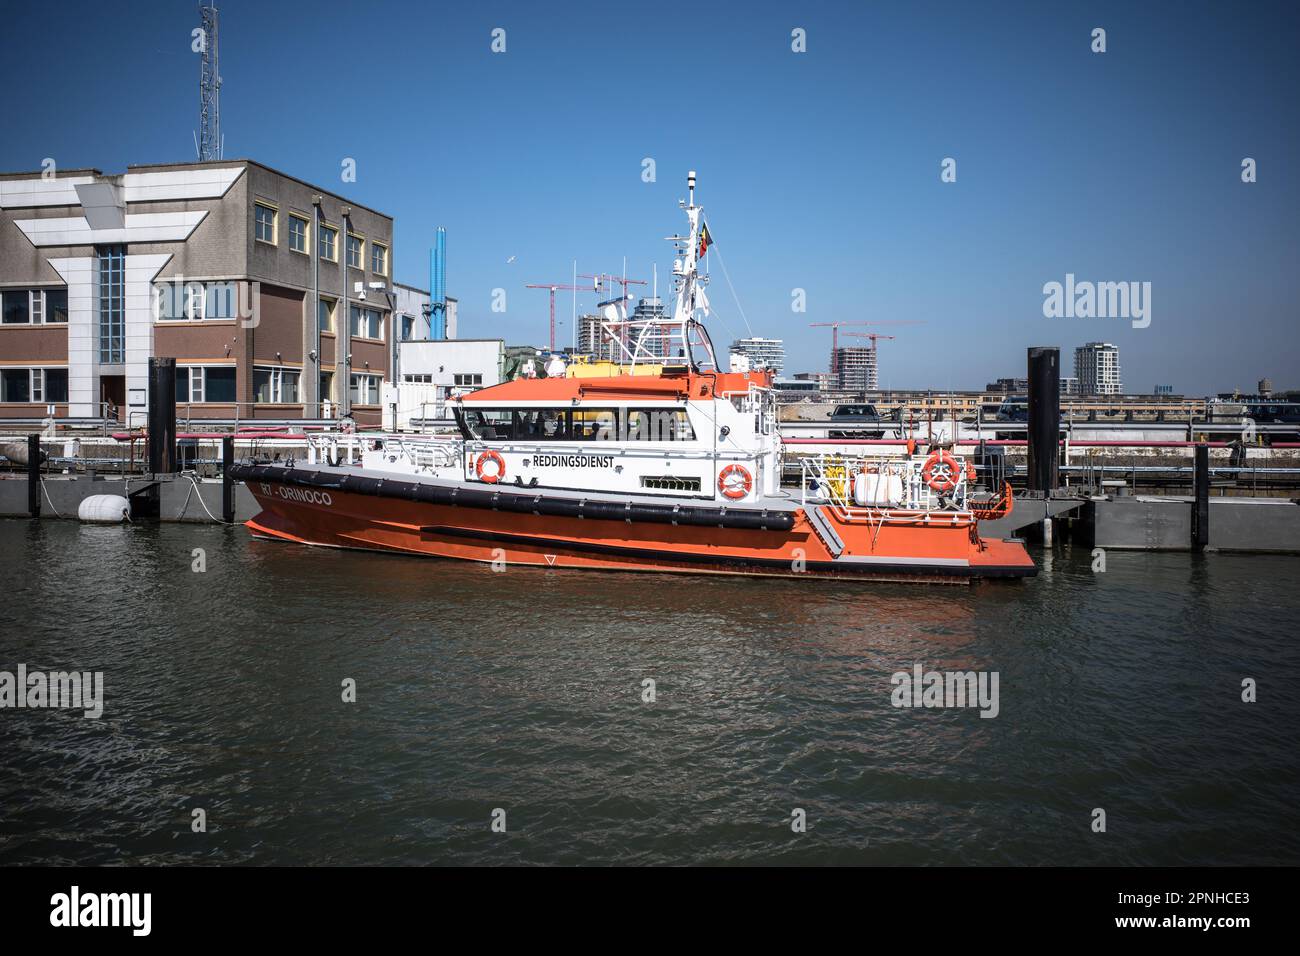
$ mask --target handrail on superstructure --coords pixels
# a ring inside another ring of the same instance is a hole
[[[974,513],[969,501],[971,490],[964,459],[959,459],[957,486],[943,494],[930,487],[922,476],[924,459],[879,458],[875,459],[819,455],[802,458],[801,503],[806,507],[810,504],[830,505],[845,522],[913,521],[919,519],[929,521],[948,517],[956,521],[973,517]],[[875,475],[880,482],[895,476],[901,481],[902,494],[898,503],[861,505],[855,501],[853,487],[854,479],[858,474]]]

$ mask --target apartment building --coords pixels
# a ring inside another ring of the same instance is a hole
[[[747,356],[752,368],[765,368],[771,370],[774,376],[778,376],[784,371],[785,353],[783,340],[763,337],[751,337],[734,340],[730,349],[731,353]]]
[[[1075,367],[1075,376],[1080,394],[1085,395],[1123,394],[1120,364],[1117,345],[1101,342],[1090,342],[1075,349],[1074,355]]]
[[[107,417],[132,426],[144,423],[148,404],[148,359],[154,355],[176,358],[178,417],[193,419],[282,419],[351,416],[362,426],[381,423],[381,386],[394,360],[393,218],[250,160],[129,166],[121,175],[86,169],[0,175],[0,419]]]

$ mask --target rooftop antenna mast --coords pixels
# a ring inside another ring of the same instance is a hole
[[[218,12],[213,2],[209,0],[208,4],[199,6],[202,35],[202,46],[200,50],[200,127],[197,148],[199,161],[219,160],[223,158],[223,144],[220,119],[220,88],[222,83],[219,68]]]

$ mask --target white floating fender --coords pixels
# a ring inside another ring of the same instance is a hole
[[[130,518],[130,502],[126,497],[115,495],[94,495],[86,498],[80,503],[78,510],[78,519],[84,522],[105,523],[120,523]]]

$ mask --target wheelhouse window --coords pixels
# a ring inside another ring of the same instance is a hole
[[[618,412],[614,409],[598,409],[574,408],[570,414],[571,435],[574,440],[585,441],[601,441],[616,440],[618,436]]]
[[[630,441],[694,441],[695,435],[685,408],[664,408],[662,409],[629,409],[627,414],[626,438]]]
[[[282,404],[293,404],[298,402],[298,388],[300,374],[299,370],[280,367],[254,367],[254,401],[261,403]]]
[[[523,440],[538,441],[550,441],[567,440],[570,436],[570,429],[568,409],[556,408],[554,409],[530,409],[518,410],[513,413],[514,431],[513,437]]]
[[[305,255],[308,254],[309,238],[309,220],[294,214],[289,214],[289,246],[291,250]]]
[[[619,417],[616,409],[575,409],[561,407],[555,408],[499,409],[470,409],[463,412],[466,437],[482,440],[554,441],[590,441],[613,440],[617,438]]]
[[[464,422],[471,438],[481,440],[504,440],[513,438],[513,413],[509,410],[489,409],[485,410],[469,410],[464,413]]]
[[[255,204],[255,237],[257,241],[275,245],[277,240],[276,233],[277,218],[278,214],[275,207],[260,202]]]

